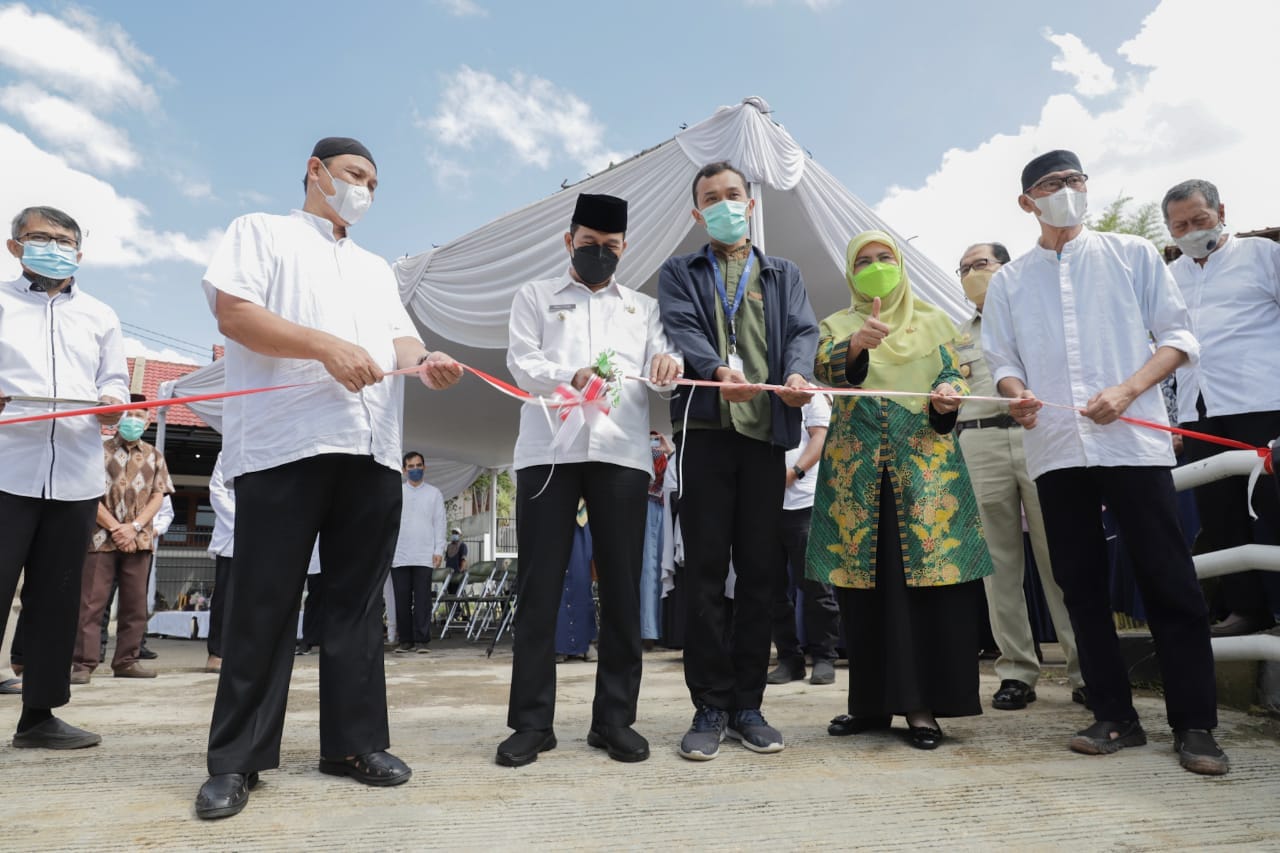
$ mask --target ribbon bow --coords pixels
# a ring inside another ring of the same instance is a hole
[[[552,394],[561,424],[551,444],[554,450],[563,450],[570,447],[582,429],[617,432],[618,428],[607,418],[611,410],[609,382],[598,375],[593,375],[581,391],[564,384],[559,385]]]

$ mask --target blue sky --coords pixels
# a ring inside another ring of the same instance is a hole
[[[1221,96],[1237,82],[1280,79],[1268,33],[1277,32],[1276,3],[1238,1],[1215,4],[1212,24],[1191,0],[1054,4],[1013,0],[974,3],[763,0],[579,4],[448,0],[411,2],[22,4],[0,2],[0,154],[17,172],[0,181],[0,207],[6,218],[26,204],[53,203],[76,215],[89,230],[81,283],[114,306],[124,321],[194,345],[196,360],[218,336],[198,286],[203,260],[230,219],[253,210],[284,211],[300,203],[304,162],[316,137],[359,136],[378,160],[380,184],[374,206],[352,236],[388,259],[429,248],[543,196],[617,157],[635,154],[748,94],[766,97],[779,121],[832,173],[950,270],[957,247],[997,231],[1015,248],[1034,236],[1012,205],[1024,152],[1062,146],[1080,149],[1099,199],[1124,192],[1146,202],[1183,177],[1221,177],[1236,228],[1280,224],[1275,178],[1247,181],[1250,152],[1275,148],[1274,120],[1241,95]],[[166,340],[138,335],[140,344],[158,352]]]

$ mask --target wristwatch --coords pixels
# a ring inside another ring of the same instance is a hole
[[[806,471],[798,465],[794,465],[792,469],[795,474],[797,480],[805,478]]]
[[[132,526],[135,532],[141,532],[143,526],[137,521],[132,522]]]

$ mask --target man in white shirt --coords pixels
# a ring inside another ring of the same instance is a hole
[[[1280,326],[1280,243],[1260,237],[1234,237],[1225,231],[1225,209],[1215,185],[1205,180],[1188,180],[1170,189],[1162,201],[1165,223],[1183,254],[1169,266],[1190,310],[1191,326],[1201,346],[1199,363],[1177,371],[1178,421],[1187,429],[1241,441],[1261,447],[1280,436],[1280,386],[1270,359],[1265,357]],[[1273,489],[1256,489],[1252,500],[1259,520],[1252,521],[1242,478],[1230,478],[1196,488],[1195,495],[1201,526],[1197,545],[1202,552],[1255,543],[1275,544],[1280,527],[1280,507]],[[1272,628],[1280,599],[1269,599],[1265,572],[1253,571],[1221,576],[1218,593],[1226,617],[1210,629],[1215,636],[1236,636]],[[1187,437],[1183,440],[1188,461],[1199,461],[1226,448]]]
[[[351,241],[347,230],[368,210],[377,184],[377,169],[369,150],[354,139],[331,137],[318,142],[306,163],[304,207],[286,216],[250,213],[233,221],[203,277],[203,288],[226,339],[226,386],[229,391],[297,383],[288,390],[228,398],[224,408],[223,474],[236,490],[235,554],[220,676],[209,736],[208,779],[195,800],[200,818],[226,817],[241,812],[260,771],[277,767],[302,588],[313,544],[319,534],[326,593],[320,672],[320,771],[383,787],[408,781],[411,769],[385,750],[389,745],[379,591],[390,567],[399,521],[402,383],[385,372],[419,364],[422,382],[438,389],[458,381],[462,368],[443,353],[428,353],[400,300],[389,264]]]
[[[647,741],[633,730],[642,668],[639,591],[648,486],[653,469],[648,443],[649,415],[647,391],[641,383],[617,379],[615,404],[572,436],[557,434],[540,404],[525,403],[514,453],[520,564],[508,725],[515,732],[498,746],[496,763],[516,767],[535,761],[539,753],[554,748],[555,664],[554,631],[571,549],[579,500],[585,499],[591,519],[601,614],[596,691],[588,743],[620,761],[642,761],[650,755]],[[620,284],[613,273],[626,247],[627,202],[613,196],[580,194],[564,243],[570,263],[560,277],[530,282],[518,290],[511,310],[507,365],[520,388],[545,397],[565,383],[580,391],[602,379],[595,366],[606,352],[612,368],[628,376],[644,375],[658,385],[677,378],[681,368],[662,330],[655,299]],[[571,420],[559,429],[573,429]]]
[[[4,631],[19,576],[26,568],[22,596],[24,631],[23,709],[12,744],[16,747],[67,749],[94,746],[101,736],[69,725],[51,714],[52,710],[69,702],[70,672],[79,612],[82,569],[105,484],[100,426],[117,423],[119,413],[0,426],[0,516],[5,522],[0,541],[0,637]],[[74,276],[81,258],[81,229],[73,218],[51,206],[23,209],[13,220],[7,249],[22,265],[22,276],[0,285],[0,417],[10,418],[84,407],[83,400],[117,404],[128,398],[128,381],[119,320],[109,307],[83,291]]]
[[[797,632],[795,599],[798,591],[801,597],[806,647],[813,660],[811,684],[819,685],[835,683],[834,663],[839,635],[839,609],[831,586],[805,578],[805,555],[820,461],[831,416],[831,401],[825,394],[815,394],[802,409],[802,429],[799,447],[786,452],[786,487],[779,530],[783,550],[780,559],[781,570],[773,614],[773,638],[777,650],[778,666],[767,675],[767,684],[780,684],[806,678],[805,649],[801,647]]]
[[[447,518],[443,497],[439,490],[425,481],[425,460],[421,453],[412,450],[403,456],[404,483],[402,487],[402,506],[398,538],[392,562],[391,574],[400,644],[396,649],[397,653],[428,652],[433,607],[432,590],[433,569],[441,566],[446,545]]]
[[[1074,628],[1095,723],[1070,739],[1071,750],[1087,754],[1107,754],[1147,743],[1135,707],[1110,608],[1108,560],[1100,515],[1103,502],[1110,508],[1128,546],[1160,661],[1167,713],[1181,765],[1190,771],[1216,776],[1227,772],[1229,763],[1210,732],[1217,724],[1214,665],[1208,630],[1208,613],[1178,521],[1170,467],[1175,459],[1166,433],[1116,421],[1123,415],[1168,424],[1158,381],[1199,353],[1183,301],[1159,253],[1150,242],[1130,235],[1094,232],[1084,227],[1087,179],[1074,152],[1056,150],[1035,158],[1023,169],[1019,207],[1038,218],[1042,236],[1035,248],[1001,268],[991,280],[984,307],[983,345],[992,376],[1002,396],[1017,398],[1009,412],[1024,428],[1028,471],[1036,482],[1057,579]],[[1082,408],[1083,413],[1043,405],[1038,398]]]
[[[1001,683],[992,700],[993,708],[1018,711],[1037,699],[1035,688],[1042,673],[1024,591],[1026,556],[1023,535],[1024,516],[1044,597],[1059,642],[1065,655],[1067,674],[1074,702],[1087,703],[1074,634],[1060,587],[1053,577],[1050,553],[1037,492],[1027,470],[1023,430],[1010,416],[1007,403],[971,401],[963,403],[956,431],[967,470],[970,475],[987,545],[996,572],[984,579],[990,626],[1000,653],[993,667]],[[955,342],[960,369],[975,396],[996,396],[997,392],[982,347],[982,318],[988,284],[996,272],[1011,258],[1001,243],[980,243],[967,248],[957,267],[965,293],[976,309]]]

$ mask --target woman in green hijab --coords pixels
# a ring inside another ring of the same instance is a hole
[[[828,731],[835,736],[889,728],[893,715],[905,716],[913,746],[934,749],[943,737],[936,718],[979,714],[977,643],[982,587],[977,581],[992,571],[969,478],[953,436],[959,395],[968,394],[951,349],[956,330],[944,312],[915,298],[896,242],[885,232],[869,231],[856,236],[848,245],[846,275],[853,296],[851,308],[826,318],[821,324],[815,376],[830,386],[920,392],[928,397],[837,396],[821,463],[807,555],[808,577],[837,587],[850,662],[849,714],[834,719]]]

